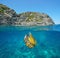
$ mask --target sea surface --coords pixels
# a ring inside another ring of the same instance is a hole
[[[60,25],[54,25],[52,26],[0,26],[0,58],[60,58]],[[36,46],[35,46],[32,48],[27,47],[25,44],[24,39],[24,37],[27,33],[28,35],[30,31],[31,32],[33,37],[34,37],[37,42]]]

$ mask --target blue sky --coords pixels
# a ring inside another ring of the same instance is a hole
[[[39,12],[48,14],[53,20],[56,24],[60,24],[60,0],[0,0],[0,3],[6,5],[11,8],[13,9],[18,13],[27,12],[28,11]]]

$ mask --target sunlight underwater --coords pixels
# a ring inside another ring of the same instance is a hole
[[[4,27],[0,27],[0,58],[60,58],[60,31],[46,30],[37,30],[33,28],[28,29],[30,28],[28,28],[25,30],[24,31],[22,27],[21,31],[19,26],[19,28],[17,27],[6,27],[8,28]],[[37,43],[36,44],[33,48],[29,48],[28,45],[27,47],[24,41],[24,38],[25,34],[29,34],[30,31],[32,35],[33,36]]]

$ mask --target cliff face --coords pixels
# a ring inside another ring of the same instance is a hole
[[[53,25],[54,23],[52,20],[47,14],[34,12],[27,12],[19,14],[20,18],[20,20],[19,20],[21,23],[21,25]],[[26,23],[25,24],[25,22],[26,22]]]
[[[39,26],[46,25],[53,25],[54,23],[52,20],[47,14],[35,12],[27,12],[19,14],[15,14],[17,13],[12,9],[9,8],[4,5],[0,4],[0,25],[15,25],[19,26],[17,25],[26,26],[39,25]]]
[[[16,13],[13,9],[11,9],[9,8],[4,5],[0,4],[0,25],[11,25],[12,21],[12,17],[17,14]]]

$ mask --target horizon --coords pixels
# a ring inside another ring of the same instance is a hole
[[[36,12],[43,13],[47,14],[51,17],[55,24],[60,24],[60,20],[59,17],[60,19],[59,13],[60,15],[60,10],[59,12],[60,8],[59,9],[60,2],[59,4],[60,1],[58,0],[48,0],[50,1],[46,0],[38,0],[36,1],[32,0],[34,1],[30,0],[29,1],[27,0],[23,1],[25,0],[18,1],[20,0],[14,1],[16,0],[12,0],[8,1],[10,0],[4,1],[5,0],[0,0],[0,4],[6,5],[8,7],[14,10],[15,10],[15,12],[19,14],[19,13],[28,12]],[[13,4],[13,2],[14,2],[14,3]]]

